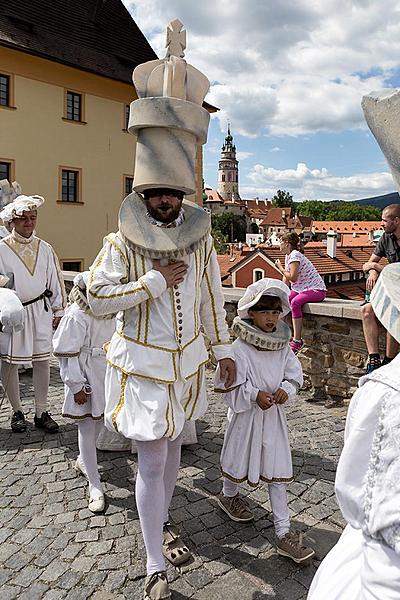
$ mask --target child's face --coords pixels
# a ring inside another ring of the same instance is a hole
[[[269,310],[255,311],[249,310],[248,313],[249,317],[253,322],[254,325],[263,331],[267,332],[271,332],[275,329],[281,313],[279,310]]]

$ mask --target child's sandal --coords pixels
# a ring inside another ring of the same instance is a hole
[[[172,565],[176,567],[188,561],[192,558],[192,554],[182,540],[180,536],[179,529],[175,526],[168,522],[164,524],[163,535],[163,553],[165,557]]]

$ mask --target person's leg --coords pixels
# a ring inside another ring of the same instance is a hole
[[[42,361],[33,361],[33,383],[35,399],[35,413],[34,422],[36,427],[44,429],[44,431],[51,433],[55,433],[59,430],[59,426],[50,415],[47,410],[48,406],[47,396],[48,392],[50,377],[50,360],[46,360]]]
[[[383,363],[387,364],[394,358],[395,358],[399,351],[399,344],[387,331],[386,342],[386,353]]]
[[[78,436],[79,456],[80,460],[84,466],[86,476],[89,482],[89,490],[90,498],[94,500],[103,497],[104,495],[97,464],[96,440],[98,435],[100,421],[96,421],[89,417],[78,422]]]
[[[233,497],[237,495],[238,494],[239,486],[238,484],[225,477],[224,476],[223,483],[223,495],[226,497]]]
[[[302,308],[304,304],[311,302],[318,302],[323,301],[326,296],[326,292],[323,290],[308,290],[299,293],[291,300],[291,307],[293,327],[294,333],[293,337],[295,342],[301,342],[302,326],[303,317],[302,312]]]
[[[169,521],[168,513],[176,483],[181,459],[181,449],[183,437],[183,430],[180,435],[173,441],[168,441],[167,448],[167,456],[164,473],[164,489],[165,495],[164,502],[164,523]]]
[[[379,325],[371,304],[369,302],[361,307],[361,312],[364,336],[369,357],[367,368],[367,373],[368,373],[381,366],[381,361],[379,353]]]
[[[11,419],[11,428],[13,432],[20,433],[26,431],[26,424],[25,417],[22,411],[22,407],[20,397],[19,385],[18,366],[2,361],[1,362],[1,379],[3,387],[12,407],[13,413]]]
[[[282,483],[273,483],[268,485],[269,495],[274,525],[275,533],[278,538],[283,537],[290,529],[290,519],[287,499],[286,484]]]
[[[138,471],[136,481],[136,501],[147,557],[147,575],[165,570],[165,562],[162,550],[163,538],[163,530],[165,503],[165,497],[164,476],[168,452],[168,441],[165,437],[161,439],[147,442],[137,441],[138,463]]]
[[[37,417],[41,417],[43,412],[47,412],[48,406],[48,400],[47,400],[50,377],[50,360],[46,360],[42,361],[33,361],[33,382],[35,402],[35,411]]]
[[[239,485],[226,477],[223,478],[223,488],[222,493],[219,494],[217,501],[220,508],[235,522],[249,522],[254,519],[254,515],[249,509],[247,501],[239,495]]]
[[[21,411],[22,413],[22,407],[20,397],[19,384],[18,369],[18,365],[8,363],[4,361],[1,361],[1,376],[2,384],[14,412]]]

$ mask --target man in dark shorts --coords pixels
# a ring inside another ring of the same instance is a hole
[[[379,263],[383,257],[390,263],[400,262],[400,204],[393,204],[384,208],[382,215],[382,227],[385,231],[377,244],[368,262],[363,265],[364,272],[368,274],[366,286],[367,291],[371,292],[381,272],[385,265]],[[390,362],[396,355],[399,349],[399,345],[391,335],[387,332],[386,349],[385,356],[382,361],[379,352],[379,328],[377,320],[371,304],[368,302],[361,308],[364,334],[369,356],[366,372],[369,373],[375,369]]]

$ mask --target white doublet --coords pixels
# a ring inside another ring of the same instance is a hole
[[[132,439],[143,440],[159,439],[164,436],[175,439],[182,430],[185,419],[195,419],[204,414],[207,404],[204,386],[204,367],[208,357],[202,326],[210,341],[217,359],[230,356],[229,336],[225,319],[219,269],[211,237],[183,259],[189,267],[183,282],[171,289],[160,272],[153,269],[153,259],[135,253],[122,239],[119,234],[109,234],[91,270],[88,298],[93,312],[100,315],[118,312],[117,329],[107,349],[106,402],[105,424]]]
[[[399,436],[400,424],[400,354],[390,364],[375,371],[360,381],[360,389],[356,391],[351,401],[346,423],[345,442],[338,466],[335,485],[337,499],[342,513],[348,524],[337,544],[326,557],[317,572],[310,589],[308,600],[398,600],[400,596],[400,440]]]
[[[222,395],[228,406],[228,422],[221,457],[221,468],[224,475],[235,482],[247,481],[252,486],[258,485],[260,479],[269,482],[290,482],[293,476],[285,410],[285,405],[275,405],[264,411],[257,405],[256,400],[259,390],[274,393],[280,388],[284,389],[289,397],[288,401],[293,400],[303,381],[302,369],[299,361],[288,346],[281,350],[273,351],[262,351],[238,338],[232,345],[237,369],[237,378],[233,388]],[[219,379],[218,369],[215,380],[216,390],[224,392],[223,386]]]
[[[62,411],[63,416],[75,419],[81,419],[89,416],[98,419],[103,417],[105,404],[104,391],[104,381],[106,369],[105,353],[102,346],[110,340],[115,330],[115,319],[97,319],[84,311],[74,302],[67,309],[53,338],[54,355],[59,359],[61,377],[65,385],[65,399]],[[74,394],[82,390],[85,385],[89,385],[92,391],[86,404],[80,405],[74,401]]]
[[[44,301],[40,300],[25,307],[24,312],[24,329],[13,334],[11,343],[11,334],[3,334],[0,338],[0,349],[1,359],[16,364],[22,364],[34,361],[49,360],[51,353],[52,325],[52,316],[62,316],[66,302],[64,286],[58,260],[50,244],[33,235],[28,239],[22,237],[14,232],[0,241],[0,274],[8,276],[18,297],[22,303],[40,296],[47,288],[52,292],[52,296],[46,300],[48,311],[45,310]]]

